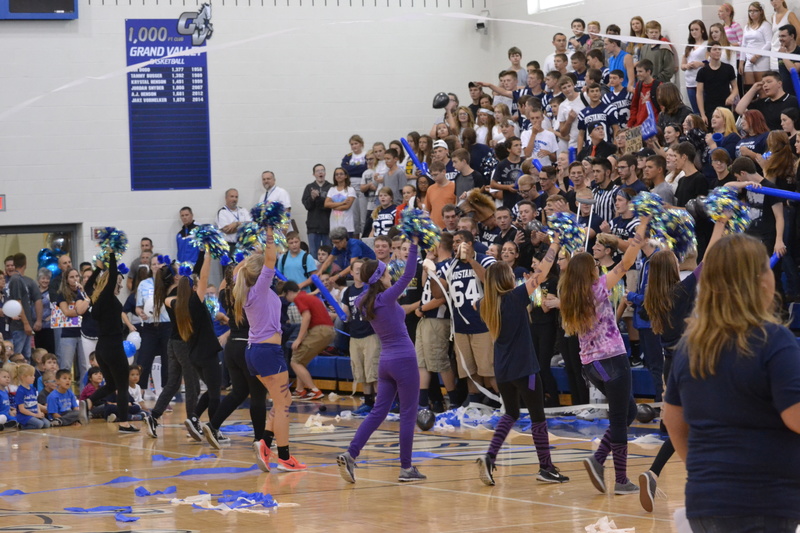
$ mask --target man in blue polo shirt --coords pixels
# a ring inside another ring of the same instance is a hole
[[[347,276],[350,272],[350,268],[353,262],[357,259],[367,260],[376,258],[374,251],[368,246],[358,239],[348,238],[347,229],[343,227],[336,227],[331,229],[329,236],[333,245],[332,253],[317,270],[323,273],[335,259],[337,264],[341,266],[343,270],[337,275],[340,277]]]

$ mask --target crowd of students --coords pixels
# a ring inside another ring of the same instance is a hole
[[[287,250],[279,256],[270,234],[264,251],[226,269],[219,293],[207,283],[210,262],[185,245],[194,224],[191,208],[182,208],[177,261],[154,253],[148,238],[131,270],[125,307],[114,296],[115,263],[89,265],[86,277],[60,259],[59,290],[43,292],[24,280],[26,257],[12,256],[6,297],[23,303],[23,319],[3,322],[17,353],[27,360],[33,334],[41,331],[45,306],[50,310],[54,347],[34,368],[23,364],[0,371],[3,422],[31,427],[87,421],[92,412],[127,423],[140,399],[114,402],[138,376],[149,391],[155,355],[163,357],[160,375],[152,377],[159,396],[153,412],[141,411],[149,435],[157,437],[158,421],[183,380],[186,384],[187,431],[217,447],[229,440],[219,431],[223,421],[249,394],[258,464],[268,471],[272,441],[277,441],[280,470],[301,470],[306,467],[289,454],[287,408],[293,399],[317,401],[323,397],[307,367],[321,353],[332,348],[350,356],[354,382],[363,384],[364,402],[354,413],[368,418],[339,464],[344,479],[354,483],[354,458],[400,394],[402,482],[425,479],[410,463],[411,414],[419,410],[495,406],[498,393],[506,408],[487,454],[479,461],[481,480],[494,485],[495,458],[524,401],[530,411],[542,482],[567,482],[549,458],[544,407],[560,405],[560,394],[550,368],[559,353],[570,383],[571,404],[586,407],[582,417],[608,416],[610,424],[597,451],[584,461],[591,482],[604,493],[603,462],[613,454],[616,494],[639,493],[651,511],[658,473],[674,450],[686,456],[685,425],[701,419],[668,420],[678,433],[637,487],[627,476],[627,427],[635,416],[630,367],[643,363],[651,375],[657,403],[663,399],[665,378],[677,388],[713,372],[722,343],[697,348],[711,361],[688,371],[678,344],[701,277],[699,263],[738,242],[707,217],[699,200],[716,186],[732,187],[749,207],[751,255],[776,254],[782,258],[768,275],[786,303],[800,297],[796,203],[762,193],[759,186],[797,191],[800,115],[789,73],[792,61],[724,51],[729,44],[797,54],[797,17],[777,0],[771,26],[760,3],[751,3],[743,30],[728,3],[719,8],[720,23],[689,22],[689,46],[676,52],[656,22],[633,17],[629,33],[660,44],[627,43],[618,25],[609,25],[604,33],[620,37],[599,39],[600,23],[572,20],[573,36],[554,35],[554,53],[523,65],[521,49],[513,48],[498,83],[469,82],[469,103],[462,106],[455,92],[427,135],[411,132],[401,141],[367,143],[355,134],[331,184],[321,163],[303,192],[308,245],[295,230],[286,234]],[[687,209],[695,224],[698,246],[681,264],[664,244],[646,239],[649,219],[633,216],[632,200],[643,191],[656,192],[668,206]],[[423,253],[395,227],[407,207],[426,211],[442,233],[438,247]],[[548,216],[571,211],[587,232],[583,250],[569,254],[547,235]],[[231,239],[249,216],[232,188],[216,222]],[[141,331],[142,344],[133,368],[119,358],[123,331]],[[79,407],[69,394],[72,364],[77,361],[80,379],[88,381]],[[290,200],[269,170],[262,175],[266,199]],[[748,353],[748,328],[759,327],[755,319],[735,330],[737,350]],[[690,319],[689,336],[716,328],[702,317]],[[697,393],[667,392],[672,411]],[[591,409],[590,386],[607,399],[608,410]],[[683,70],[688,106],[673,80],[678,68]],[[35,372],[42,372],[42,388],[51,390],[46,404],[39,399]],[[638,127],[651,118],[658,130],[644,140]],[[101,373],[86,358],[96,345]],[[782,409],[795,408],[790,395],[782,392]],[[288,280],[269,290],[277,271]],[[691,520],[718,506],[692,510]],[[296,208],[290,212],[295,224],[304,217]],[[289,368],[296,376],[293,392],[288,385]],[[233,390],[221,400],[224,379]],[[225,379],[218,361],[224,345]],[[266,390],[274,402],[267,417]],[[674,362],[679,377],[667,377]],[[310,280],[317,274],[325,291]],[[207,409],[210,422],[199,422]],[[765,309],[759,319],[772,320]]]

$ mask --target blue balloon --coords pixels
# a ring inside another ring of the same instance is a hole
[[[133,357],[137,351],[136,348],[132,342],[125,340],[123,342],[123,346],[126,357]]]
[[[54,251],[48,248],[43,248],[37,253],[38,269],[45,268],[51,271],[52,275],[56,275],[59,271],[58,264],[58,256],[64,254],[59,250],[58,254]]]

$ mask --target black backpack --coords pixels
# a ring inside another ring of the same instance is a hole
[[[309,253],[303,250],[301,255],[301,259],[303,267],[304,276],[307,280],[310,274],[307,269],[307,260]],[[286,262],[290,252],[287,251],[281,259],[280,264],[280,269],[281,273],[284,273],[285,267]]]

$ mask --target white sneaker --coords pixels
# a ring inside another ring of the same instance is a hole
[[[591,421],[599,419],[603,419],[608,418],[608,410],[599,408],[588,408],[576,414],[576,418],[586,421]]]

